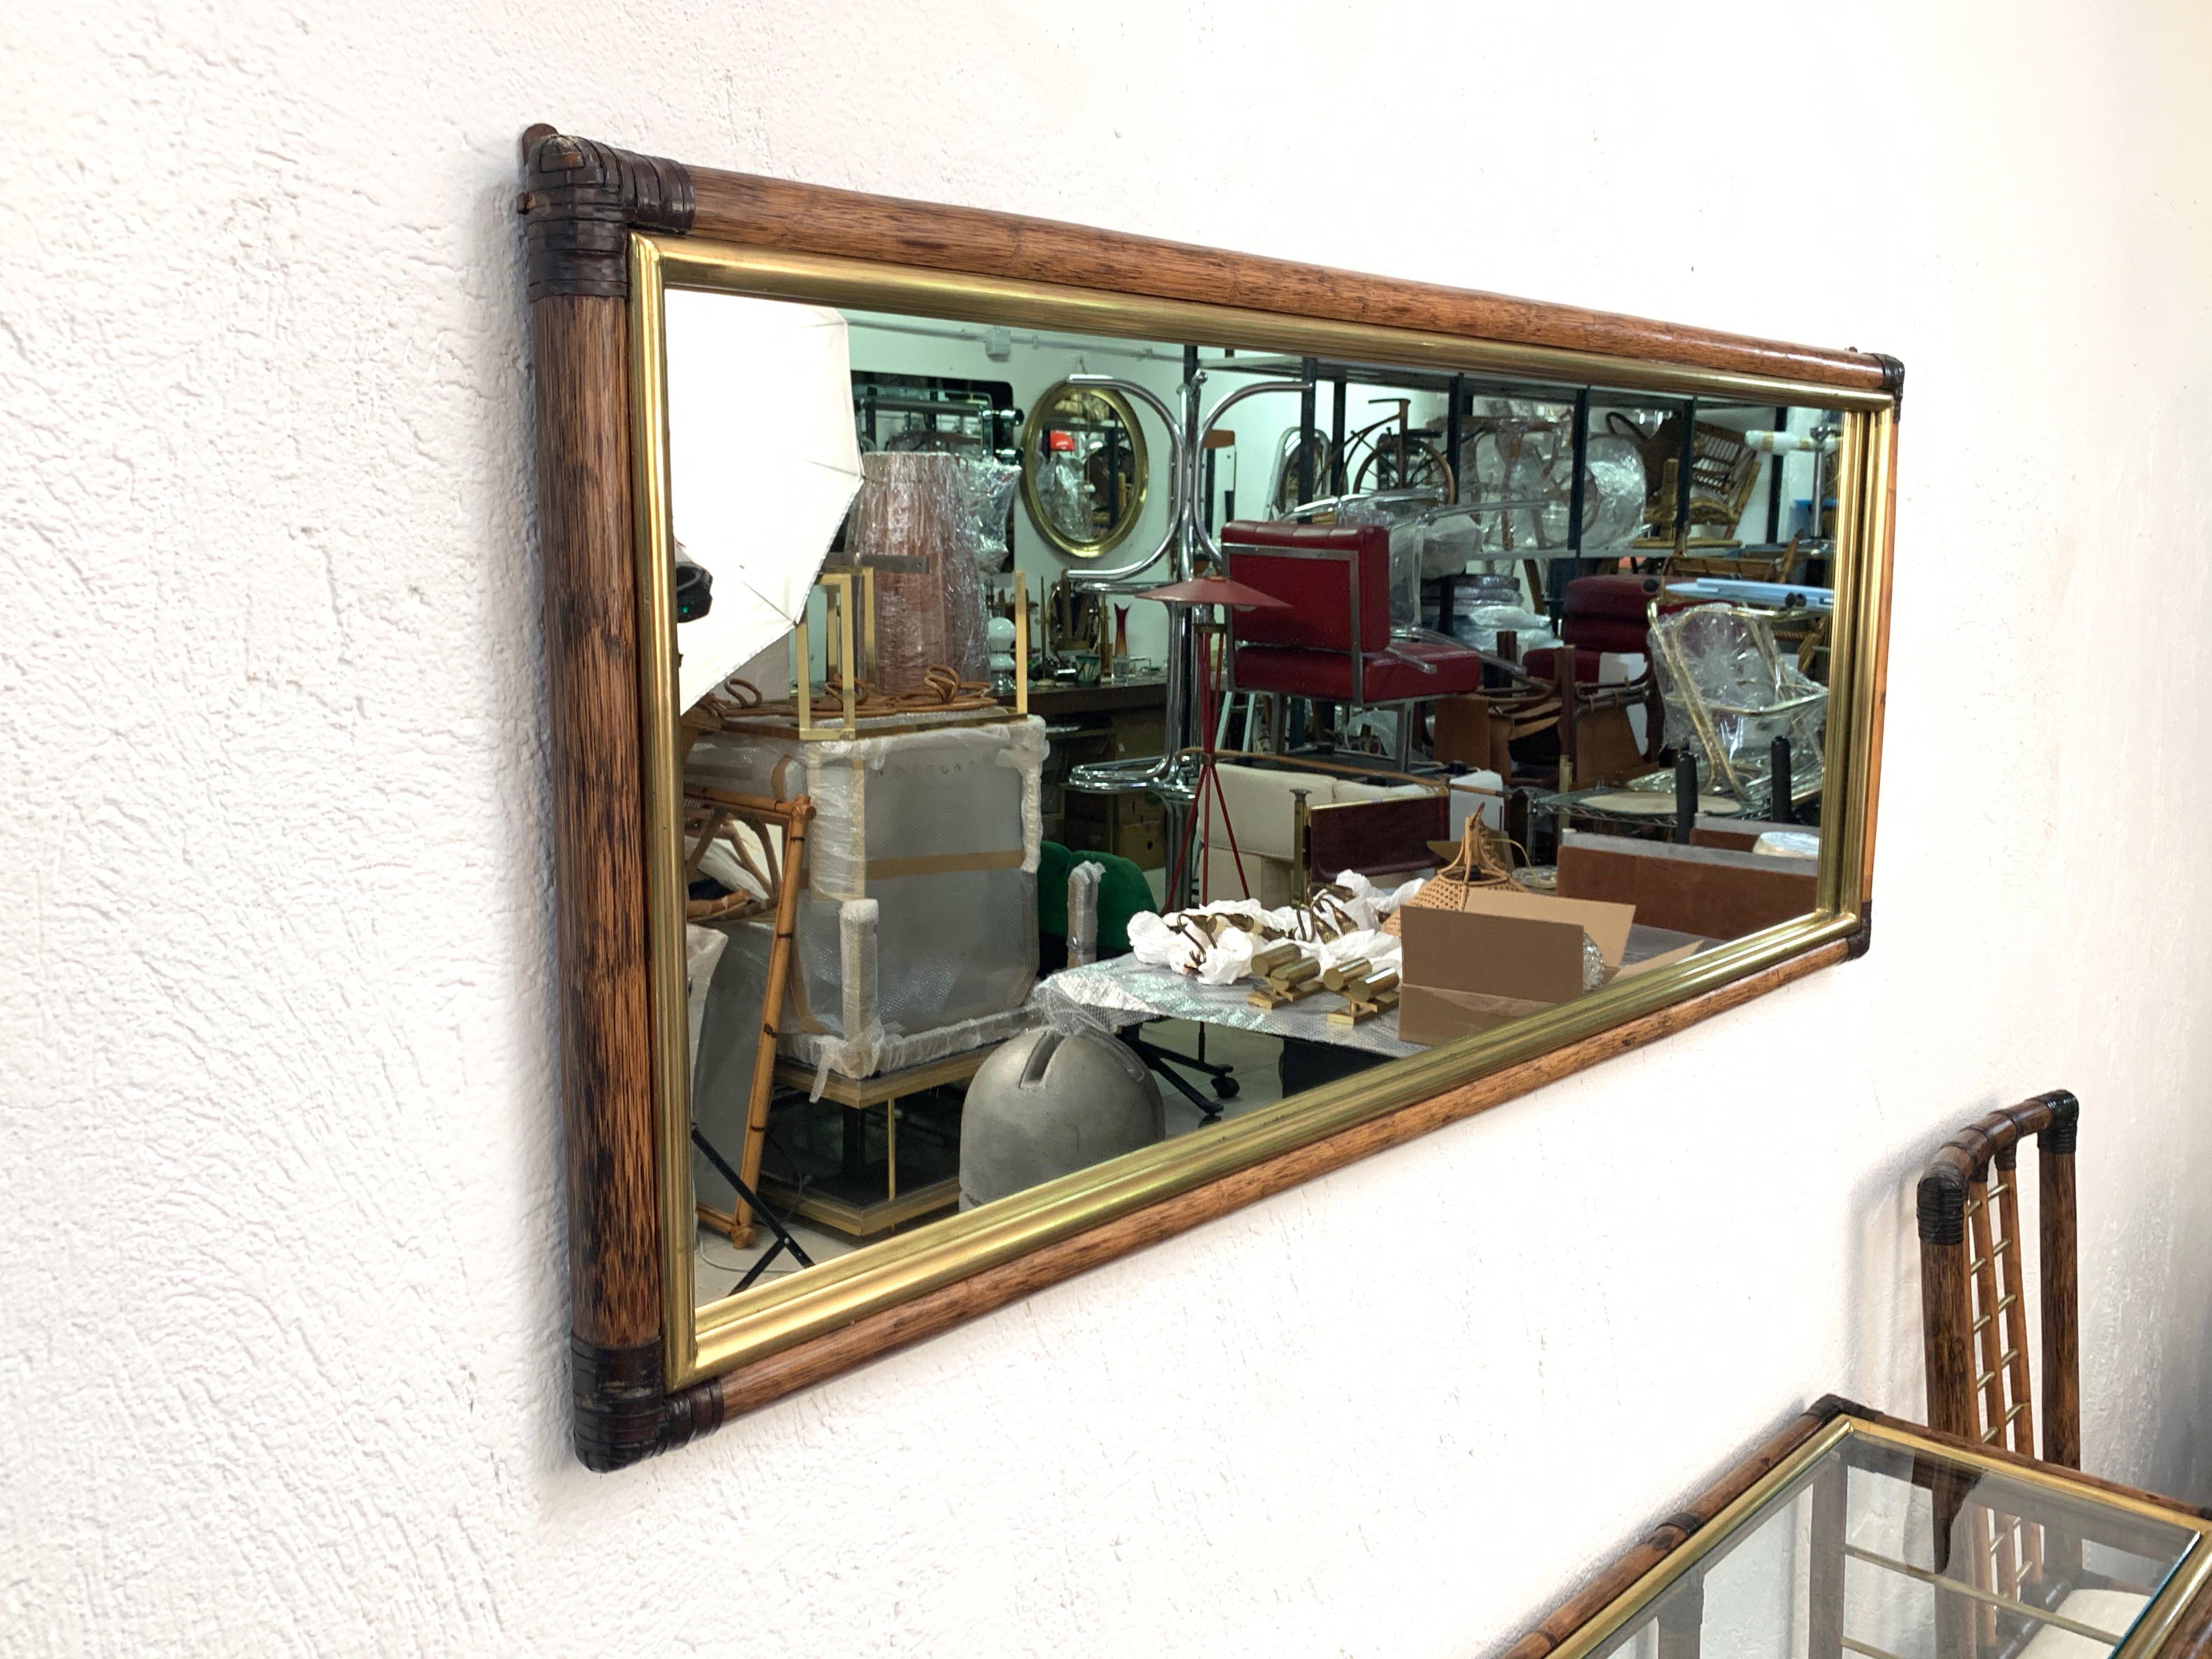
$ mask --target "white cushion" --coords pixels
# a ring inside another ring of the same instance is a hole
[[[1427,795],[1437,792],[1419,784],[1389,786],[1371,785],[1348,779],[1333,779],[1333,801],[1340,803]]]
[[[1334,799],[1328,791],[1332,780],[1322,775],[1273,770],[1224,763],[1215,768],[1221,787],[1221,800],[1233,824],[1238,847],[1246,854],[1291,861],[1295,858],[1294,789],[1307,789],[1310,805],[1327,805]],[[1225,851],[1229,838],[1216,812],[1211,844]]]
[[[2106,1589],[2075,1589],[2063,1599],[2056,1611],[2063,1616],[2089,1627],[2111,1632],[2115,1638],[2123,1638],[2147,1605],[2148,1598],[2131,1592]],[[2049,1625],[2043,1626],[2021,1651],[2021,1659],[2104,1659],[2118,1643],[2106,1644]]]

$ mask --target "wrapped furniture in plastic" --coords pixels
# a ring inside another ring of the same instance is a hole
[[[1478,518],[1480,556],[1491,556],[1569,547],[1573,478],[1571,422],[1508,412],[1479,419],[1462,441],[1459,464],[1463,501],[1496,504]],[[1591,432],[1585,450],[1582,548],[1595,550],[1626,544],[1643,525],[1647,479],[1641,451],[1635,441],[1605,432]]]
[[[1771,751],[1776,737],[1790,738],[1795,793],[1808,795],[1820,788],[1827,691],[1800,672],[1793,657],[1778,649],[1766,613],[1717,604],[1660,616],[1649,634],[1665,707],[1667,741],[1699,755],[1712,781],[1755,811],[1770,807]]]
[[[1035,486],[1042,511],[1054,527],[1071,541],[1087,543],[1096,538],[1088,483],[1073,453],[1056,451],[1043,457],[1036,470]]]
[[[1010,552],[1006,537],[1013,497],[1020,479],[1020,468],[982,454],[956,453],[956,486],[963,497],[964,519],[974,526],[969,549],[980,572],[996,572]]]
[[[759,1042],[773,943],[773,927],[758,919],[687,927],[693,1015],[691,1035],[691,1115],[699,1130],[735,1162],[745,1143],[750,1114],[754,1064]],[[735,1190],[707,1160],[696,1159],[693,1175],[697,1199],[717,1209],[730,1210],[738,1198]]]
[[[1430,531],[1422,518],[1442,501],[1442,492],[1437,489],[1419,488],[1382,491],[1346,498],[1338,504],[1335,517],[1339,524],[1382,524],[1389,533],[1389,605],[1394,629],[1412,629],[1421,623],[1420,583],[1425,573],[1424,553]]]
[[[1036,872],[1039,858],[1041,775],[1047,744],[1040,719],[983,725],[951,723],[851,741],[817,742],[731,732],[702,735],[690,754],[687,776],[711,787],[784,799],[805,793],[816,806],[796,930],[796,961],[779,1043],[782,1052],[848,1077],[864,1078],[981,1046],[1035,1022],[1022,1012],[1037,971]]]
[[[846,523],[846,556],[875,568],[874,687],[897,696],[921,693],[932,666],[949,666],[962,681],[982,682],[988,676],[988,651],[978,560],[982,529],[975,480],[966,459],[942,453],[899,453],[863,456],[864,481]]]

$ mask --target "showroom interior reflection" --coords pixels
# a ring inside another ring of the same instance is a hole
[[[1844,417],[1837,411],[1019,327],[671,289],[665,319],[689,1127],[702,1304],[1426,1048],[1523,1019],[1816,910]]]

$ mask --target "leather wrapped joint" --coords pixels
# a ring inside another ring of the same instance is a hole
[[[2041,1102],[2050,1109],[2050,1121],[2039,1137],[2039,1151],[2047,1155],[2073,1155],[2077,1149],[2079,1105],[2077,1098],[2068,1091],[2053,1091],[2041,1097]]]
[[[720,1425],[724,1417],[720,1389],[710,1382],[672,1395],[663,1390],[661,1345],[658,1340],[621,1347],[596,1345],[572,1337],[572,1384],[574,1437],[579,1460],[596,1472],[612,1472],[682,1444]]]
[[[1969,1181],[1964,1158],[1940,1157],[1923,1176],[1917,1190],[1917,1233],[1923,1243],[1955,1246],[1964,1242],[1966,1206]]]
[[[1898,410],[1901,414],[1902,392],[1905,381],[1905,367],[1899,358],[1887,354],[1871,353],[1881,366],[1881,390],[1891,397]]]
[[[689,233],[696,209],[690,171],[673,161],[627,152],[589,140],[556,133],[539,138],[530,148],[526,167],[528,290],[532,301],[553,295],[579,295],[621,299],[628,296],[628,236],[631,228],[678,234]]]
[[[1871,945],[1871,899],[1862,901],[1857,927],[1846,939],[1846,960],[1856,960],[1866,955]]]
[[[658,1450],[664,1409],[659,1340],[623,1346],[601,1346],[572,1337],[572,1389],[574,1436],[579,1459],[594,1471],[606,1472],[625,1467]]]

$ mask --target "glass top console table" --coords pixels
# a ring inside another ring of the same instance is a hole
[[[1823,1401],[1512,1646],[1504,1659],[2212,1659],[2212,1513],[2065,1468],[1942,1437],[1832,1397]]]

